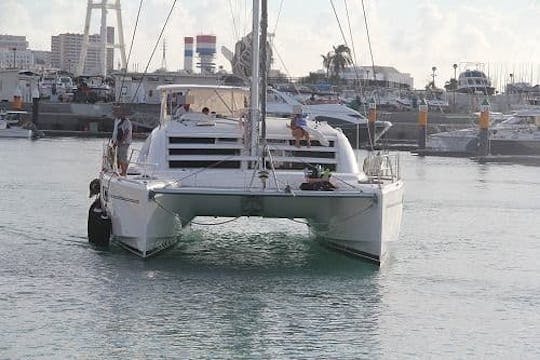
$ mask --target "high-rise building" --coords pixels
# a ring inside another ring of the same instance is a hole
[[[33,66],[34,62],[34,57],[32,51],[27,49],[25,50],[16,50],[16,48],[0,48],[0,69],[10,69],[14,68],[21,69],[29,69]]]
[[[27,39],[26,41],[26,36],[4,35],[0,35],[0,48],[12,49],[16,49],[16,51],[20,51],[27,50],[29,45]]]
[[[51,65],[56,68],[70,72],[75,72],[77,68],[83,43],[83,34],[65,33],[51,37]],[[100,34],[89,35],[89,46],[83,71],[83,75],[96,75],[100,73],[101,64],[100,63],[100,55],[98,47],[100,43]],[[107,65],[108,69],[113,69],[114,65],[114,49],[107,49]],[[109,43],[114,42],[114,27],[107,27],[107,40]]]
[[[34,64],[34,57],[31,50],[28,49],[28,41],[26,40],[26,36],[6,35],[0,35],[0,69],[7,69],[11,68],[28,69]]]

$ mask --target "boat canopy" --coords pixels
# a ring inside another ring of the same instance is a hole
[[[201,111],[204,107],[208,107],[210,111],[219,115],[237,117],[245,113],[249,103],[249,89],[244,87],[225,86],[213,85],[162,85],[156,89],[160,91],[162,98],[163,114],[171,114],[176,107],[189,102],[191,111]]]

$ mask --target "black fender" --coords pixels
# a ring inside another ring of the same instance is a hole
[[[99,197],[97,197],[90,207],[88,215],[88,224],[87,229],[88,235],[88,239],[90,243],[97,246],[101,246],[105,247],[109,245],[112,227],[112,223],[105,210],[102,209],[101,202]]]

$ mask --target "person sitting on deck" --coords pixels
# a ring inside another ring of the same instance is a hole
[[[190,112],[190,104],[188,103],[184,103],[186,104],[179,105],[176,109],[174,113],[174,117],[177,118],[179,118],[186,113]]]
[[[303,116],[301,106],[293,106],[293,116],[291,120],[290,126],[292,133],[292,135],[295,139],[295,146],[300,148],[300,141],[305,139],[308,147],[310,147],[310,136],[307,130],[307,121],[305,116]]]

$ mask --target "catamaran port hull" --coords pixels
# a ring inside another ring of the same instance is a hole
[[[187,227],[196,216],[240,217],[247,216],[274,218],[306,218],[312,232],[318,240],[331,247],[378,262],[382,262],[388,243],[398,238],[402,212],[403,185],[401,181],[383,185],[373,184],[366,184],[362,190],[340,191],[319,191],[285,190],[247,191],[242,189],[185,187],[168,187],[160,183],[145,182],[113,177],[108,181],[102,178],[102,200],[112,221],[112,233],[116,241],[122,246],[142,257],[148,257],[174,245],[178,240],[181,227]]]

